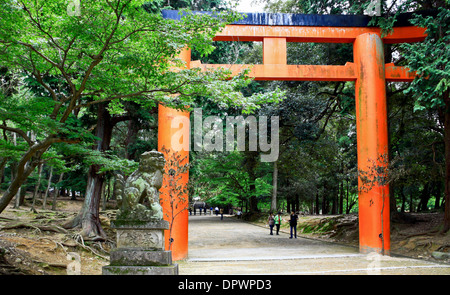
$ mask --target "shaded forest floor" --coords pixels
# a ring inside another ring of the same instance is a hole
[[[50,211],[51,205],[47,205],[48,210],[42,210],[38,199],[35,207],[38,213],[34,213],[30,210],[30,206],[26,204],[18,209],[14,209],[10,205],[0,216],[0,274],[51,275],[66,275],[69,271],[87,275],[100,275],[102,266],[109,264],[109,250],[115,246],[115,231],[110,228],[110,219],[115,215],[115,210],[106,210],[101,212],[100,216],[103,227],[108,236],[107,241],[85,241],[79,234],[80,228],[66,230],[62,226],[65,222],[71,220],[79,211],[83,203],[82,199],[70,201],[70,197],[60,197],[57,202],[57,211]]]
[[[101,267],[109,264],[109,250],[115,246],[115,232],[110,227],[110,221],[115,215],[115,209],[109,209],[101,212],[102,225],[108,236],[107,241],[85,241],[78,235],[79,229],[67,230],[62,228],[62,224],[74,217],[78,212],[83,202],[82,200],[70,200],[70,198],[59,198],[57,204],[57,211],[42,210],[39,202],[36,207],[38,213],[33,213],[27,204],[18,209],[13,209],[10,205],[0,216],[0,274],[24,274],[31,275],[46,274],[55,275],[59,274],[64,275],[70,271],[77,271],[76,262],[80,266],[79,273],[87,275],[101,275]],[[391,253],[399,255],[450,263],[450,259],[437,259],[432,256],[433,252],[438,251],[444,253],[450,253],[450,233],[443,235],[438,232],[443,220],[442,213],[413,213],[406,216],[409,222],[392,222],[391,245]],[[356,214],[349,215],[320,216],[301,215],[298,230],[298,235],[304,237],[325,240],[358,247],[358,219]],[[260,226],[266,227],[266,214],[252,217],[251,222]],[[283,222],[282,231],[289,231],[288,222]],[[107,207],[114,208],[114,203]],[[286,214],[284,220],[290,219]]]

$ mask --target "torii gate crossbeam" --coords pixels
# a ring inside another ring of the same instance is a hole
[[[384,44],[422,41],[426,38],[425,29],[411,26],[408,21],[409,15],[403,15],[391,34],[382,38],[380,29],[366,26],[370,18],[364,16],[300,15],[251,13],[242,21],[226,26],[224,30],[216,35],[215,41],[263,41],[263,64],[255,65],[220,65],[202,64],[198,61],[191,61],[190,50],[184,50],[180,56],[186,63],[187,68],[201,68],[205,70],[222,67],[229,68],[235,75],[246,68],[250,68],[249,76],[259,80],[335,81],[355,81],[357,141],[358,170],[371,174],[373,169],[387,168],[388,138],[386,92],[386,81],[412,81],[416,75],[404,67],[398,67],[393,64],[385,64],[384,53]],[[375,252],[390,255],[389,184],[373,181],[369,188],[360,190],[358,195],[359,209],[359,241],[361,253]],[[324,65],[287,65],[286,42],[349,43],[353,43],[353,62],[347,62],[344,66]],[[173,260],[186,259],[188,252],[188,216],[186,210],[174,224],[172,236],[175,240],[172,248]],[[189,117],[189,113],[176,111],[160,105],[159,112],[158,149],[170,147],[172,135],[180,130],[171,129],[171,118],[177,115]],[[178,12],[166,11],[162,15],[167,18],[179,18]],[[163,209],[168,210],[163,203],[168,194],[161,190]],[[360,176],[358,187],[365,187]],[[189,134],[184,134],[185,138],[189,138]]]

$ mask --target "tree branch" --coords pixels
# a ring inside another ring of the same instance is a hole
[[[13,132],[19,135],[31,146],[35,143],[35,142],[30,139],[23,130],[16,128],[6,126],[5,122],[3,122],[3,125],[0,125],[0,128],[4,130]]]
[[[42,53],[37,50],[33,45],[24,42],[18,41],[16,42],[21,45],[29,48],[44,59],[45,60],[51,64],[56,67],[58,67],[58,64],[53,61]]]

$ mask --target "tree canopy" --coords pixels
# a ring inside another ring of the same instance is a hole
[[[0,102],[0,129],[13,133],[21,139],[14,144],[6,136],[2,139],[3,157],[14,156],[17,161],[16,174],[0,201],[0,211],[4,210],[23,183],[39,164],[46,159],[50,146],[81,154],[89,154],[91,158],[96,158],[96,164],[105,168],[106,161],[101,159],[109,144],[105,140],[98,141],[106,132],[99,125],[88,128],[81,121],[89,107],[98,107],[97,114],[114,116],[109,123],[114,124],[124,119],[125,105],[134,103],[150,109],[160,103],[181,109],[191,104],[195,96],[201,94],[214,101],[232,105],[244,105],[249,112],[264,100],[275,101],[281,97],[276,93],[244,97],[239,89],[251,82],[244,75],[228,79],[230,73],[224,70],[201,72],[197,69],[176,70],[184,65],[176,56],[186,46],[193,47],[201,54],[209,54],[213,49],[211,38],[226,23],[237,19],[238,15],[230,12],[216,14],[212,16],[187,13],[180,21],[164,19],[158,10],[149,12],[143,5],[146,1],[83,1],[74,13],[66,1],[2,1],[0,7],[0,43],[3,89]],[[104,157],[113,169],[126,167],[127,163],[110,157]],[[94,142],[104,147],[97,149],[97,156],[88,146]],[[92,128],[96,128],[96,137],[92,133]]]

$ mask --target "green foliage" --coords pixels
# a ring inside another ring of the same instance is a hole
[[[57,123],[41,115],[49,109],[52,109],[55,103],[49,97],[42,97],[32,92],[32,90],[26,87],[24,79],[20,77],[15,77],[17,80],[16,92],[11,95],[7,96],[3,94],[0,100],[0,121],[9,123],[7,125],[13,128],[30,131],[37,133],[54,130]]]
[[[101,172],[121,169],[126,171],[134,164],[114,154],[87,152],[88,146],[97,140],[92,134],[93,126],[87,126],[83,118],[91,106],[107,103],[110,115],[124,115],[129,104],[133,102],[148,110],[155,107],[160,102],[179,109],[192,104],[199,94],[217,103],[240,106],[248,112],[258,108],[261,103],[281,100],[278,92],[260,93],[246,98],[239,89],[252,82],[243,75],[230,79],[230,71],[217,71],[201,72],[197,69],[177,70],[185,64],[176,57],[184,47],[189,46],[201,55],[207,55],[213,51],[212,38],[227,23],[237,20],[240,16],[234,12],[215,13],[211,16],[184,11],[181,20],[163,19],[159,12],[163,1],[151,1],[143,8],[145,1],[140,0],[122,1],[80,1],[80,6],[71,11],[66,0],[26,0],[18,2],[0,1],[0,58],[2,81],[9,81],[9,87],[2,87],[0,94],[0,129],[6,132],[12,132],[20,137],[14,145],[6,135],[0,141],[1,156],[11,158],[19,163],[18,171],[23,171],[26,178],[43,159],[47,159],[45,154],[53,144],[65,143],[54,149],[61,153],[58,157],[74,157],[74,152],[84,156],[85,164],[99,164]],[[17,177],[11,183],[13,189],[8,191],[0,201],[0,212],[9,203],[24,177]],[[79,144],[78,150],[68,146]],[[23,169],[30,160],[29,169]]]
[[[304,0],[300,1],[296,0],[265,0],[267,9],[271,10],[280,11],[287,13],[317,14],[362,14],[365,9],[367,8],[371,1],[359,0]]]
[[[222,81],[228,76],[228,72],[206,73],[199,73],[198,69],[173,72],[169,69],[182,64],[172,58],[184,47],[189,45],[202,55],[211,53],[214,48],[211,43],[212,37],[226,23],[237,19],[238,15],[231,13],[217,13],[212,17],[205,14],[186,14],[181,21],[163,19],[159,13],[149,13],[141,9],[142,1],[119,2],[85,1],[81,3],[80,16],[76,17],[66,14],[67,2],[63,0],[51,1],[25,1],[20,4],[3,3],[0,7],[3,16],[0,25],[0,35],[3,64],[12,69],[21,69],[32,73],[37,82],[45,88],[43,94],[52,97],[55,102],[70,99],[76,103],[72,107],[76,109],[100,101],[111,100],[110,110],[114,113],[119,113],[122,105],[117,99],[145,101],[146,106],[154,106],[157,100],[172,102],[174,97],[166,95],[179,93],[184,105],[190,104],[190,97],[196,93],[204,93],[214,99],[234,104],[245,104],[246,100],[237,90],[248,82],[244,79],[234,78],[229,82]],[[59,78],[56,85],[44,80],[49,75]],[[249,108],[254,107],[254,103],[261,97],[254,97],[249,102]],[[60,116],[64,121],[67,113],[56,112],[52,115]],[[56,90],[58,85],[62,92]]]
[[[242,152],[235,151],[225,153],[207,153],[197,154],[195,159],[191,160],[192,168],[190,172],[192,179],[195,183],[196,189],[195,194],[200,196],[205,201],[211,204],[224,206],[230,204],[237,206],[241,206],[243,202],[247,202],[249,198],[253,196],[260,197],[270,195],[272,189],[271,180],[271,175],[267,173],[268,165],[259,165],[256,171],[259,176],[253,182],[248,172],[242,168],[245,158]],[[255,186],[255,190],[250,189],[252,184]]]
[[[444,93],[448,93],[450,84],[450,68],[448,65],[450,61],[450,10],[441,7],[436,17],[425,17],[418,15],[412,21],[413,24],[421,27],[426,27],[427,39],[423,42],[402,44],[403,54],[408,61],[408,66],[412,71],[416,71],[419,76],[413,81],[405,92],[414,96],[417,102],[415,106],[415,110],[423,110],[426,108],[436,108],[445,106],[444,97]]]
[[[80,162],[87,166],[92,165],[98,165],[101,167],[99,173],[111,171],[122,171],[126,175],[132,174],[131,173],[138,168],[138,162],[133,161],[122,158],[116,155],[109,151],[102,152],[97,150],[93,150],[89,144],[79,144],[75,145],[63,143],[59,143],[54,145],[55,148],[60,151],[60,155],[64,155],[65,158],[72,159],[77,159],[77,162]]]

